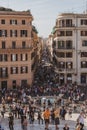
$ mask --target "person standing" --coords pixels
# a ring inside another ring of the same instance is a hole
[[[77,128],[74,130],[81,130],[81,126],[79,122],[78,121],[75,128]]]
[[[83,130],[84,124],[84,114],[85,113],[81,112],[77,119],[77,121],[80,125],[81,126],[80,130]]]
[[[50,114],[51,118],[51,124],[53,124],[54,126],[55,120],[54,109],[54,107],[51,111],[51,116]]]
[[[5,105],[4,103],[1,108],[1,114],[4,119],[4,114],[6,110]]]
[[[34,110],[30,110],[29,115],[30,124],[32,124],[33,126],[34,122]]]
[[[13,113],[9,113],[9,119],[8,117],[9,123],[9,128],[10,130],[14,130],[14,126],[13,128],[14,122],[14,118],[12,114]]]
[[[49,122],[50,118],[50,111],[48,107],[44,112],[43,115],[45,122],[45,130],[49,130],[49,127],[48,129],[49,125],[50,120]]]
[[[67,112],[64,106],[63,105],[60,111],[60,114],[62,119],[65,120],[65,116]]]
[[[26,116],[24,116],[23,125],[23,130],[27,130],[28,121],[27,120]]]
[[[58,130],[59,129],[58,125],[60,124],[59,118],[60,114],[60,109],[58,108],[56,108],[54,112],[55,122],[55,130]]]
[[[38,121],[38,124],[40,124],[41,120],[43,125],[43,120],[41,111],[39,111],[38,114],[38,119],[37,117]]]

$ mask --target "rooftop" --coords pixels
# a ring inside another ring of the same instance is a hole
[[[14,15],[18,15],[16,14],[21,15],[28,15],[32,16],[30,10],[22,11],[16,11],[9,8],[1,7],[0,8],[0,15],[6,14],[7,15],[12,15],[10,14]]]
[[[87,13],[72,13],[74,12],[70,13],[66,12],[68,13],[61,13],[57,16],[59,17],[63,17],[64,16],[65,17],[70,16],[73,17],[71,16],[76,17],[87,17]]]

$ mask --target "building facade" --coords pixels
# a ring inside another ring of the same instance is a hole
[[[51,35],[50,34],[46,42],[46,43],[48,50],[49,56],[51,63],[53,60],[53,50],[52,46],[53,36]]]
[[[76,82],[78,84],[86,84],[87,82],[87,14],[83,14],[65,13],[61,13],[56,20],[56,23],[54,28],[53,29],[53,59],[55,63],[56,67],[56,72],[57,72],[59,76],[58,81],[60,84],[65,83],[74,83]]]
[[[0,9],[0,89],[17,88],[15,87],[20,86],[31,85],[33,80],[35,68],[35,60],[37,53],[37,46],[33,40],[32,32],[34,32],[34,29],[33,31],[32,26],[33,16],[32,16],[30,11],[21,11],[5,10],[4,8],[4,11]]]

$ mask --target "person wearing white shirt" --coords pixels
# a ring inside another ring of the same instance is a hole
[[[81,129],[79,130],[83,130],[84,124],[84,114],[85,113],[81,112],[77,119],[80,125],[81,125]]]

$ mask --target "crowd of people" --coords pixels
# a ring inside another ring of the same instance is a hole
[[[55,130],[59,130],[59,125],[61,124],[61,120],[66,120],[66,115],[67,113],[70,114],[67,110],[68,109],[64,106],[59,106],[61,105],[54,107],[50,107],[49,105],[44,107],[45,106],[41,107],[44,109],[40,109],[42,108],[40,107],[35,106],[34,101],[33,103],[31,99],[29,103],[30,104],[20,104],[22,103],[16,104],[10,104],[9,109],[7,110],[6,109],[4,105],[6,104],[3,104],[4,112],[3,112],[5,115],[5,112],[8,111],[9,115],[8,116],[8,125],[10,130],[14,130],[14,119],[16,119],[20,120],[21,124],[21,129],[23,130],[27,130],[27,128],[28,124],[32,124],[32,126],[37,122],[39,124],[43,124],[45,129],[45,130],[49,130],[49,124],[51,124],[55,126]],[[84,120],[85,118],[84,111],[81,111],[76,121],[76,125],[74,127],[75,130],[83,130],[84,126]],[[70,130],[69,124],[65,123],[65,126],[61,129],[64,130]],[[3,114],[2,117],[3,118],[4,118]],[[37,112],[37,116],[36,114]]]
[[[18,85],[16,89],[7,89],[9,90],[4,89],[0,91],[0,95],[1,111],[1,115],[3,119],[6,112],[10,113],[9,114],[8,120],[9,128],[10,130],[14,130],[14,119],[17,118],[20,120],[21,120],[21,126],[22,130],[27,130],[27,125],[30,124],[34,124],[35,120],[35,113],[39,114],[37,116],[38,124],[43,123],[41,124],[45,124],[45,129],[48,130],[49,128],[49,123],[55,125],[55,130],[58,130],[59,128],[60,120],[65,120],[65,116],[68,111],[69,105],[70,104],[74,103],[75,104],[72,111],[72,109],[69,109],[69,114],[71,115],[73,110],[75,110],[77,106],[77,103],[81,105],[81,112],[77,120],[76,125],[76,130],[83,130],[84,124],[84,113],[87,114],[87,102],[86,98],[87,94],[86,86],[79,86],[76,84],[65,84],[59,85],[57,82],[57,78],[56,80],[57,75],[54,71],[54,70],[53,66],[49,63],[49,66],[46,66],[43,61],[48,62],[50,61],[49,57],[47,58],[48,53],[46,49],[45,50],[42,54],[42,58],[41,61],[38,66],[36,71],[34,80],[32,86],[27,85],[27,84],[19,86]],[[59,97],[60,94],[64,95],[53,103],[52,104],[50,100],[48,100],[48,105],[46,105],[45,99],[42,105],[41,103],[41,99],[40,97],[46,96]],[[65,123],[63,130],[68,130],[70,129],[68,125],[68,124]],[[37,100],[35,100],[35,97],[37,97]],[[44,109],[40,109],[40,107],[42,108]],[[65,100],[66,102],[66,103],[64,102]],[[1,127],[0,130],[2,130]],[[83,102],[84,100],[84,104]]]

